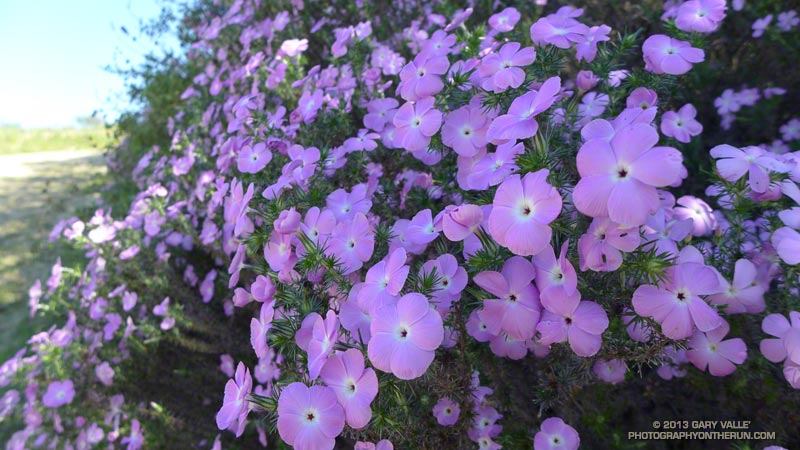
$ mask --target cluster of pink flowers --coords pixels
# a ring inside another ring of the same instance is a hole
[[[724,144],[708,149],[716,173],[703,199],[680,186],[695,170],[684,153],[705,130],[694,103],[670,103],[662,91],[626,81],[633,68],[602,74],[589,70],[612,35],[610,26],[582,23],[583,10],[565,6],[519,30],[523,12],[511,7],[488,16],[488,32],[475,41],[463,32],[474,20],[472,7],[446,17],[430,12],[387,37],[368,16],[346,24],[332,6],[323,19],[310,24],[302,2],[264,19],[253,1],[235,1],[222,15],[210,12],[200,20],[188,58],[202,68],[181,96],[182,110],[169,119],[170,148],[154,148],[142,157],[132,175],[141,190],[122,221],[101,210],[90,221],[66,220],[53,232],[91,251],[86,271],[77,275],[57,264],[50,279],[31,288],[32,309],[57,292],[74,301],[90,325],[71,323],[38,336],[37,359],[56,348],[85,346],[95,380],[106,387],[114,386],[115,364],[128,358],[127,340],[178,332],[185,326],[177,297],[134,291],[121,282],[122,264],[174,265],[201,302],[249,319],[251,355],[234,348],[219,358],[227,378],[215,424],[239,437],[251,429],[266,447],[265,415],[283,442],[299,450],[330,449],[356,435],[355,449],[392,449],[403,436],[389,412],[408,411],[403,394],[426,387],[443,370],[442,354],[476,352],[519,361],[531,354],[556,366],[561,354],[577,355],[592,379],[616,384],[625,382],[630,361],[608,351],[610,345],[653,349],[662,379],[685,377],[689,369],[719,377],[731,375],[752,353],[734,321],[765,314],[760,352],[771,362],[783,364],[788,385],[800,389],[800,314],[768,300],[772,292],[795,293],[798,285],[785,271],[800,262],[800,153],[788,151],[800,140],[800,119],[789,119],[780,130],[780,144],[742,147]],[[490,400],[491,386],[482,386],[474,366],[451,392],[470,392],[469,398],[434,391],[432,414],[445,431],[471,419],[466,438],[482,449],[499,449],[503,406]],[[706,61],[705,51],[671,35],[644,36],[636,63],[654,80],[674,80]],[[76,442],[117,442],[132,450],[144,446],[144,428],[137,419],[121,418],[121,398],[103,425],[74,421]],[[48,379],[25,394],[24,414],[45,414],[54,423],[88,389],[68,379]],[[669,2],[664,17],[685,33],[712,33],[721,27],[727,11],[723,0]],[[578,449],[579,433],[560,418],[550,417],[531,436],[534,449]],[[785,93],[782,89],[725,90],[714,103],[724,122],[744,106]],[[0,387],[23,367],[39,364],[18,354],[0,370]],[[209,253],[214,267],[196,266],[185,256],[195,249]],[[4,394],[0,418],[22,401],[17,390]],[[556,53],[580,70],[561,70],[549,60]],[[37,428],[29,426],[14,438],[22,449]],[[748,206],[769,211],[763,218],[741,217]],[[333,42],[329,49],[310,48],[312,35]],[[74,289],[66,289],[65,276],[75,278]]]

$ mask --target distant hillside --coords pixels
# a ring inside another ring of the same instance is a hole
[[[96,148],[105,148],[113,138],[113,130],[102,126],[90,126],[78,128],[32,129],[23,129],[16,126],[0,125],[0,154],[27,153],[43,151],[83,149]]]

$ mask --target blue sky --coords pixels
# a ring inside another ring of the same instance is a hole
[[[104,67],[110,64],[142,61],[143,55],[158,48],[155,43],[147,39],[135,41],[120,30],[123,25],[134,36],[138,34],[140,20],[147,20],[158,16],[162,7],[160,0],[0,0],[0,124],[17,124],[27,128],[72,126],[77,117],[90,115],[94,110],[101,110],[100,116],[113,120],[120,110],[128,108],[121,77],[104,71]],[[159,44],[177,48],[175,38]]]

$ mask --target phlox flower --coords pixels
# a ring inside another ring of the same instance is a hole
[[[313,123],[319,110],[323,104],[323,90],[316,89],[313,94],[309,91],[305,91],[299,99],[297,109],[292,114],[292,118],[297,118],[291,122],[296,123],[302,122],[306,124]]]
[[[372,412],[370,405],[378,393],[378,382],[377,377],[373,369],[365,367],[364,357],[358,349],[348,349],[347,351],[335,354],[329,358],[322,369],[320,375],[325,384],[333,390],[339,403],[344,409],[346,422],[351,428],[358,429],[365,427],[371,418]]]
[[[280,437],[287,444],[298,450],[332,450],[335,445],[335,438],[342,432],[345,422],[345,413],[343,407],[339,404],[334,390],[330,387],[317,385],[309,387],[302,383],[296,382],[284,388],[278,401],[278,417],[277,426]]]
[[[72,402],[75,395],[74,386],[72,380],[64,380],[62,381],[55,381],[51,382],[42,398],[42,405],[46,407],[55,409]]]
[[[395,302],[396,298],[390,297],[383,301],[373,299],[366,297],[360,297],[360,292],[364,283],[358,283],[353,286],[348,294],[347,300],[342,304],[339,310],[339,317],[342,327],[349,331],[353,340],[357,342],[368,343],[371,337],[370,329],[371,319],[370,312],[386,302]]]
[[[457,422],[460,414],[460,409],[459,404],[446,397],[442,397],[433,408],[433,414],[439,424],[443,426],[452,426]]]
[[[626,103],[626,108],[637,108],[648,109],[657,105],[657,93],[653,90],[642,87],[640,87],[633,90],[627,98]]]
[[[773,14],[769,14],[764,17],[757,19],[752,25],[752,31],[753,29],[752,38],[760,38],[764,33],[769,26],[773,19]]]
[[[250,327],[250,341],[255,353],[258,358],[263,358],[268,354],[269,348],[267,344],[267,335],[271,327],[274,314],[274,309],[271,303],[262,304],[258,318],[252,317]]]
[[[422,246],[422,248],[434,240],[439,236],[439,232],[435,227],[432,214],[429,208],[424,210],[420,211],[413,217],[408,225],[406,232],[406,239],[413,244]]]
[[[720,377],[729,375],[735,371],[737,365],[742,364],[747,357],[747,348],[743,340],[738,338],[722,340],[729,331],[729,325],[723,320],[720,326],[705,333],[697,330],[688,342],[689,348],[686,353],[687,359],[701,371],[707,370],[711,375]]]
[[[607,35],[611,32],[611,27],[604,25],[590,27],[583,35],[582,35],[577,39],[576,50],[576,56],[578,61],[584,60],[587,62],[592,62],[595,58],[597,54],[597,43],[607,41],[611,38]]]
[[[644,56],[645,65],[645,69],[657,74],[681,75],[686,73],[692,68],[692,64],[701,63],[705,58],[704,50],[692,47],[689,42],[677,40],[661,34],[657,34],[649,37],[643,44],[642,48]]]
[[[800,264],[800,233],[793,229],[788,227],[781,227],[773,233],[771,241],[780,258],[787,264],[792,265]]]
[[[728,181],[735,182],[748,173],[748,184],[755,193],[766,193],[770,186],[770,172],[783,173],[789,172],[793,166],[776,158],[774,154],[767,152],[760,147],[750,146],[741,149],[725,144],[713,147],[710,151],[711,156],[717,159],[716,166],[721,177]]]
[[[398,101],[393,98],[372,99],[367,105],[367,113],[364,117],[364,126],[375,131],[379,132],[383,131],[385,126],[387,123],[391,124],[391,120],[399,105]]]
[[[421,276],[435,272],[437,280],[434,286],[435,291],[432,294],[432,301],[440,312],[447,311],[453,301],[460,299],[460,294],[466,286],[468,280],[466,270],[458,264],[458,262],[454,256],[450,254],[443,254],[434,260],[428,261],[424,264],[421,270]]]
[[[486,136],[489,122],[488,118],[479,107],[467,105],[455,110],[447,115],[444,120],[444,124],[442,128],[442,142],[453,149],[459,156],[470,157],[478,153],[480,149],[485,148],[487,143]]]
[[[709,296],[710,302],[715,305],[726,305],[725,312],[727,314],[746,313],[755,314],[763,312],[765,308],[764,295],[766,288],[763,284],[758,281],[758,275],[756,266],[747,259],[739,259],[736,263],[732,282],[730,283],[723,277],[719,275],[720,292]]]
[[[578,250],[580,257],[580,267],[582,271],[590,270],[610,272],[616,270],[621,266],[623,259],[622,252],[632,252],[640,245],[640,239],[638,227],[623,227],[607,218],[595,218],[587,231],[578,241]]]
[[[423,150],[430,144],[430,139],[439,129],[442,123],[442,113],[434,108],[434,101],[433,97],[427,97],[414,102],[408,102],[399,108],[393,118],[395,143],[401,147],[411,152]]]
[[[532,47],[526,47],[521,49],[521,44],[517,42],[509,42],[501,47],[497,53],[491,53],[484,57],[481,63],[478,67],[478,73],[482,80],[481,87],[485,90],[497,93],[503,92],[510,88],[518,88],[525,80],[525,71],[519,67],[529,66],[536,59],[536,50]]]
[[[762,325],[762,330],[767,334],[775,338],[763,339],[760,344],[760,349],[763,355],[770,361],[776,363],[784,361],[786,359],[791,361],[796,364],[800,364],[800,313],[796,311],[790,311],[789,316],[790,320],[780,314],[771,314],[764,318]]]
[[[665,208],[661,208],[652,215],[648,217],[644,229],[644,235],[645,241],[650,243],[645,247],[655,246],[657,254],[666,253],[670,256],[675,257],[678,255],[677,243],[686,238],[693,230],[693,221],[688,219],[678,220],[671,216]]]
[[[507,7],[502,11],[491,16],[488,21],[491,28],[497,32],[506,32],[511,31],[518,22],[521,16],[518,10],[512,7]]]
[[[394,446],[389,440],[383,439],[376,444],[371,442],[366,442],[360,441],[356,442],[353,450],[394,450]]]
[[[446,56],[434,56],[428,53],[422,52],[417,55],[414,60],[408,63],[400,72],[400,83],[398,84],[397,91],[404,100],[411,101],[420,100],[435,95],[443,89],[444,85],[440,77],[446,73],[449,66],[449,62]]]
[[[291,243],[292,239],[291,235],[273,232],[263,250],[264,257],[273,271],[280,272],[293,267],[297,259],[297,257],[293,250]]]
[[[512,338],[506,333],[501,331],[498,335],[492,336],[489,342],[492,353],[500,357],[506,357],[513,360],[522,360],[527,354],[528,346],[526,341]]]
[[[590,90],[596,86],[601,79],[589,70],[583,70],[579,71],[576,77],[576,83],[579,89],[586,91]]]
[[[418,378],[426,372],[434,358],[436,349],[440,346],[444,338],[444,330],[442,320],[439,314],[431,308],[426,298],[420,293],[409,293],[400,298],[396,304],[386,304],[376,309],[372,317],[371,330],[372,336],[368,344],[368,356],[374,367],[385,372],[391,372],[400,379],[407,380]]]
[[[541,425],[541,429],[534,437],[534,450],[578,450],[580,443],[580,437],[576,430],[561,419],[557,417],[552,417],[543,421]]]
[[[308,353],[308,364],[309,376],[312,381],[316,379],[332,351],[339,337],[339,321],[335,311],[328,311],[324,319],[317,314],[313,314],[313,321],[309,324],[304,320],[303,325],[310,325],[310,337],[307,333],[301,337],[297,337],[297,339],[308,337],[308,340],[303,347]]]
[[[468,176],[468,182],[474,189],[483,190],[501,183],[505,180],[513,173],[517,171],[518,167],[515,162],[517,155],[524,153],[525,148],[523,143],[512,140],[498,145],[495,152],[486,154],[476,163],[472,169],[472,173]]]
[[[539,289],[543,306],[555,312],[557,308],[550,308],[549,305],[555,305],[574,298],[580,299],[580,294],[577,290],[577,274],[572,264],[567,258],[569,243],[565,242],[562,246],[557,259],[553,247],[549,245],[541,252],[534,256],[532,260],[536,270],[536,284]]]
[[[115,374],[115,371],[107,361],[105,361],[100,364],[96,366],[94,371],[97,378],[103,385],[107,386],[111,386],[113,383],[113,378]]]
[[[342,264],[343,275],[347,275],[358,270],[362,267],[364,262],[368,261],[371,257],[374,249],[374,235],[367,217],[359,211],[351,221],[339,222],[334,229],[327,250],[328,254],[338,259]]]
[[[480,206],[468,204],[463,204],[456,207],[447,207],[443,212],[441,216],[442,231],[447,239],[454,242],[461,241],[475,233],[484,220],[484,216],[483,211]]]
[[[132,419],[130,429],[130,434],[127,436],[121,439],[121,444],[126,446],[126,450],[138,450],[142,448],[144,444],[144,438],[140,422],[136,419]]]
[[[792,31],[800,22],[800,18],[795,10],[790,10],[778,14],[777,19],[776,25],[781,31],[786,32]]]
[[[571,348],[578,356],[587,357],[595,355],[600,349],[602,342],[602,333],[607,329],[609,322],[605,311],[599,304],[589,301],[580,301],[580,295],[574,295],[559,302],[550,303],[544,311],[536,330],[541,333],[540,344],[546,345],[568,341]]]
[[[359,299],[364,298],[372,302],[382,302],[393,298],[399,294],[407,278],[410,268],[406,263],[407,257],[406,249],[399,248],[394,250],[384,259],[377,263],[368,270],[365,281],[362,286],[359,295]]]
[[[371,133],[366,129],[361,129],[356,137],[346,139],[344,143],[344,148],[347,152],[360,151],[371,151],[377,148],[377,144],[375,140],[379,139],[380,135],[376,133]]]
[[[783,140],[788,142],[796,140],[800,140],[800,119],[796,118],[793,118],[781,126],[779,130],[781,133]]]
[[[573,43],[581,42],[582,37],[589,32],[589,27],[579,22],[571,17],[561,16],[554,14],[541,18],[530,27],[530,36],[533,42],[540,46],[550,44],[562,49],[566,49],[571,47]]]
[[[610,360],[597,360],[593,367],[593,372],[602,380],[608,383],[617,384],[624,381],[626,373],[628,369],[624,360],[616,359]]]
[[[488,231],[496,241],[518,255],[528,256],[537,254],[549,244],[552,232],[548,225],[560,215],[562,204],[562,198],[556,189],[547,182],[548,170],[542,169],[536,172],[526,174],[523,179],[518,175],[509,176],[498,188],[493,199],[493,207],[488,219]]]
[[[673,218],[677,220],[692,220],[692,234],[699,237],[708,235],[714,232],[718,226],[716,218],[710,206],[704,201],[696,197],[687,195],[677,199],[677,204],[673,209]]]
[[[249,369],[247,369],[241,361],[237,367],[235,376],[226,383],[223,404],[216,416],[216,424],[220,430],[230,429],[236,433],[237,437],[243,433],[246,422],[246,418],[250,410],[250,405],[246,398],[251,393],[252,387],[252,379]]]
[[[247,144],[243,146],[239,153],[237,161],[239,171],[247,173],[259,173],[272,160],[272,154],[266,146],[265,142],[260,142],[252,145]]]
[[[588,92],[581,98],[581,102],[578,106],[578,115],[586,120],[602,115],[610,101],[608,95],[595,92]]]
[[[340,188],[328,195],[326,201],[327,209],[333,213],[337,221],[348,221],[354,218],[357,213],[366,214],[370,211],[372,204],[370,195],[367,191],[367,185],[363,183],[359,183],[353,187],[349,193],[345,190]]]
[[[457,40],[456,36],[452,34],[449,34],[443,30],[437,30],[433,35],[424,42],[422,49],[420,53],[428,52],[431,57],[440,56],[445,56],[451,53],[453,45],[455,45]]]
[[[667,346],[664,350],[663,357],[665,360],[661,367],[657,370],[658,376],[665,380],[670,380],[673,378],[681,378],[686,375],[686,371],[681,365],[688,363],[685,349],[677,349],[673,346]]]
[[[666,281],[660,286],[640,285],[633,294],[633,308],[639,316],[651,317],[661,324],[663,334],[671,339],[683,339],[691,336],[695,328],[707,333],[721,325],[722,320],[717,311],[706,303],[700,296],[719,293],[719,283],[716,271],[700,263],[686,262],[668,268]]]
[[[601,217],[608,216],[613,221],[623,226],[633,227],[644,224],[648,215],[656,211],[659,203],[656,188],[670,185],[680,179],[683,158],[679,151],[670,147],[655,147],[658,141],[658,133],[650,126],[640,122],[620,128],[609,141],[598,138],[590,139],[581,146],[577,156],[577,165],[581,178],[573,192],[573,200],[578,211],[591,217]]]
[[[478,311],[478,318],[494,336],[504,332],[513,339],[520,341],[530,339],[534,336],[541,313],[541,306],[539,302],[539,292],[532,283],[536,273],[534,266],[524,258],[516,256],[507,260],[501,272],[487,271],[481,272],[474,277],[474,282],[489,293],[494,294],[495,298],[484,300],[483,309]]]
[[[512,102],[506,114],[499,116],[492,121],[486,136],[490,142],[498,144],[513,140],[521,140],[534,136],[538,130],[538,123],[534,117],[546,110],[557,100],[561,85],[560,77],[552,77],[544,82],[538,90],[529,92],[518,97]]]
[[[683,31],[690,32],[710,33],[714,31],[718,28],[725,16],[726,3],[725,0],[690,0],[680,5],[678,9],[675,24],[677,28]]]
[[[699,135],[703,129],[702,125],[695,119],[697,112],[692,104],[686,104],[676,112],[672,111],[668,111],[663,114],[660,128],[662,133],[666,136],[672,137],[681,142],[686,143],[690,142],[691,137]]]

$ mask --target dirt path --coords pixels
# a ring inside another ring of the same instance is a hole
[[[102,186],[105,167],[102,151],[94,150],[81,150],[0,155],[0,363],[23,343],[36,324],[27,320],[27,288],[38,278],[46,279],[49,274],[49,269],[62,249],[46,241],[56,221],[74,216],[85,216],[93,211]]]

